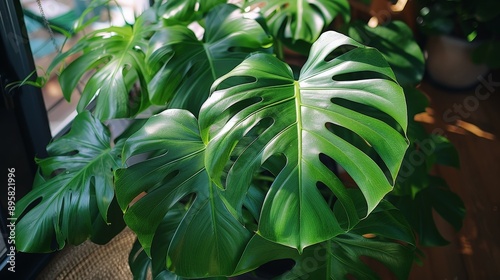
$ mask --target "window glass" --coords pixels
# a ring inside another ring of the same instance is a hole
[[[38,76],[45,76],[45,71],[58,52],[69,49],[85,32],[106,27],[111,25],[120,26],[128,22],[132,23],[135,15],[140,14],[149,4],[149,0],[120,0],[116,1],[90,0],[21,0],[27,30]],[[48,77],[46,85],[42,89],[45,105],[49,120],[52,136],[56,135],[67,126],[76,115],[75,109],[79,98],[82,85],[73,92],[69,103],[64,99],[58,82],[55,71]],[[83,18],[88,19],[97,16],[98,20],[89,25],[82,34],[76,34],[69,39],[63,34],[71,31],[74,24],[82,15],[91,4],[95,5],[97,2],[108,3],[92,10],[92,12]]]

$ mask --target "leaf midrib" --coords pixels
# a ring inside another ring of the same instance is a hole
[[[85,173],[89,168],[89,166],[92,166],[95,162],[100,160],[100,159],[105,156],[109,156],[112,160],[114,158],[110,155],[110,151],[113,149],[110,147],[105,150],[106,152],[97,157],[90,161],[86,168],[82,168],[78,171],[76,173],[74,176],[69,176],[73,174],[74,173],[65,173],[58,176],[67,176],[69,180],[62,179],[62,183],[66,186],[58,189],[53,195],[49,196],[48,200],[43,200],[39,205],[43,203],[48,203],[48,205],[53,205],[53,202],[61,197],[61,193],[65,192],[68,190],[68,186],[72,186],[74,184],[71,184],[75,179],[80,177],[82,172]]]
[[[91,166],[93,166],[96,162],[101,161],[102,158],[109,157],[116,165],[116,162],[111,155],[112,148],[110,147],[109,147],[104,150],[102,150],[103,152],[98,156],[93,159],[87,164],[85,168],[82,168],[76,172],[74,176],[72,176],[71,180],[68,181],[71,182],[76,178],[77,178],[87,171],[88,170],[89,170]],[[67,173],[70,174],[72,173]]]
[[[212,75],[212,80],[214,80],[214,82],[217,78],[217,76],[215,72],[215,67],[213,62],[214,58],[213,58],[211,53],[209,49],[210,47],[205,44],[201,44],[203,45],[203,48],[207,57],[207,62],[208,60],[210,70]]]
[[[299,196],[298,194],[299,205],[302,205],[302,195],[303,191],[302,186],[302,165],[301,165],[303,153],[302,146],[302,129],[303,131],[302,122],[302,114],[301,109],[302,103],[300,93],[300,85],[298,81],[294,81],[294,96],[296,115],[297,138],[298,158],[298,162],[297,166],[298,172],[298,186]],[[300,226],[301,216],[301,209],[299,209],[298,218],[298,223]],[[298,236],[300,238],[302,235],[302,227],[299,227],[300,232]],[[299,247],[299,251],[302,251],[302,247]],[[301,241],[299,241],[300,246]]]
[[[304,15],[303,17],[304,11],[304,6],[303,8],[304,2],[303,4],[304,0],[297,0],[297,20],[296,35],[295,33],[296,38],[299,37],[300,32],[303,27],[303,21]]]
[[[115,77],[117,73],[117,71],[122,70],[123,64],[124,61],[126,56],[129,55],[132,45],[134,45],[135,41],[136,41],[135,38],[134,34],[132,33],[129,38],[128,38],[126,47],[123,50],[119,56],[117,60],[117,62],[120,67],[116,67],[114,71],[111,74],[112,77]]]

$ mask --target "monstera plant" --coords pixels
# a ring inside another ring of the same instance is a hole
[[[408,29],[400,23],[369,30],[358,23],[349,24],[349,7],[346,1],[274,1],[233,4],[195,0],[189,1],[161,1],[140,16],[132,26],[112,27],[91,32],[66,52],[59,54],[49,69],[49,73],[71,56],[79,56],[63,67],[58,79],[67,99],[86,76],[76,117],[69,133],[48,144],[48,158],[36,159],[40,169],[31,192],[17,204],[16,246],[20,251],[49,252],[63,248],[66,243],[79,244],[88,239],[100,244],[107,243],[127,225],[138,236],[128,259],[135,279],[146,278],[149,273],[156,279],[227,278],[251,272],[280,260],[289,260],[289,268],[271,276],[281,279],[337,279],[348,277],[359,279],[377,278],[377,265],[382,262],[399,280],[407,277],[415,257],[415,232],[420,233],[420,224],[408,223],[412,211],[401,211],[392,204],[417,203],[420,192],[434,194],[425,186],[415,188],[410,176],[404,183],[398,176],[409,146],[414,147],[411,128],[414,111],[405,101],[419,95],[412,88],[420,81],[423,58]],[[308,46],[307,62],[296,72],[279,56],[281,45],[300,41]],[[120,135],[111,137],[108,123],[121,117],[135,121]],[[343,32],[357,41],[341,33],[325,30],[339,14],[347,22]],[[454,223],[460,220],[460,201],[454,197],[453,203],[435,206],[444,211],[455,210]]]

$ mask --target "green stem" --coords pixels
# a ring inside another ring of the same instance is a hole
[[[283,45],[281,41],[279,39],[275,38],[274,43],[274,52],[277,57],[278,58],[283,61],[284,61],[284,54]]]

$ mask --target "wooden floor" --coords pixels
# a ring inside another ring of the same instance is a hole
[[[452,227],[443,222],[440,229],[445,237],[452,242],[449,246],[429,248],[424,249],[426,258],[422,267],[416,265],[411,274],[410,279],[419,280],[424,279],[459,280],[468,279],[489,280],[500,279],[500,121],[500,72],[484,76],[483,82],[471,90],[457,92],[442,90],[428,82],[424,82],[420,87],[428,96],[430,100],[430,107],[425,115],[421,118],[429,132],[436,128],[444,129],[448,138],[457,148],[460,156],[461,166],[460,170],[438,166],[435,171],[447,181],[451,189],[457,193],[464,201],[466,208],[466,216],[463,227],[459,232],[455,232]]]

